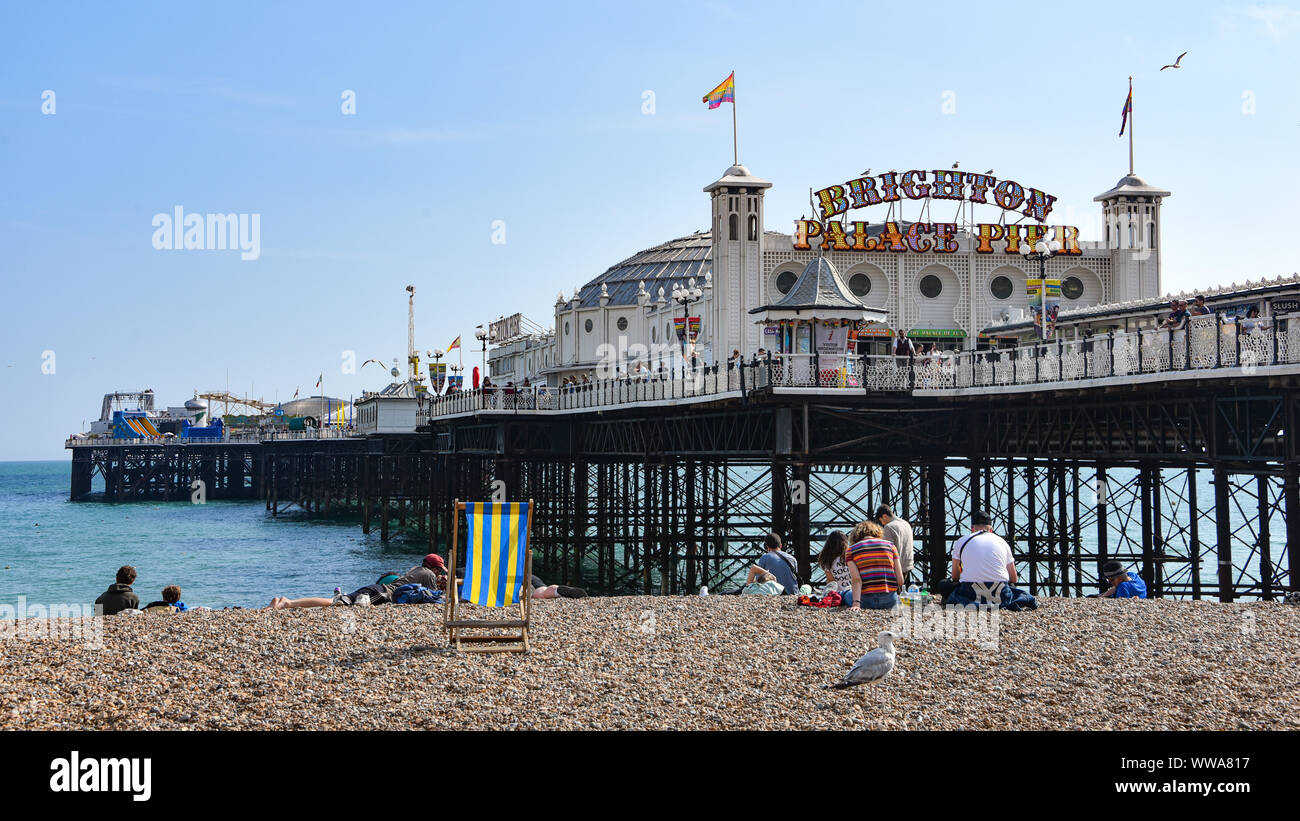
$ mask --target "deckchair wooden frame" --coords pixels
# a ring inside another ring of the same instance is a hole
[[[458,618],[459,588],[455,578],[459,548],[459,523],[461,515],[466,509],[466,503],[455,499],[452,506],[453,526],[450,552],[449,589],[444,612],[444,626],[448,631],[448,639],[458,652],[530,652],[528,630],[530,622],[532,593],[531,580],[532,559],[531,548],[531,521],[534,501],[529,498],[524,548],[525,560],[523,583],[518,603],[521,618],[517,619],[474,619]],[[465,634],[466,629],[488,629],[495,632],[488,634]],[[468,566],[469,545],[466,552]],[[496,630],[507,630],[497,634]]]

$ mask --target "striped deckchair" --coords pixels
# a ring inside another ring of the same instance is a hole
[[[453,527],[449,566],[454,574],[458,566],[460,513],[464,511],[467,525],[463,584],[451,584],[445,608],[444,624],[456,649],[477,652],[529,652],[528,630],[531,608],[531,577],[532,562],[529,540],[532,499],[527,502],[497,503],[464,503],[457,500],[453,503]],[[465,619],[457,614],[462,599],[475,605],[496,608],[507,608],[518,604],[520,619]]]

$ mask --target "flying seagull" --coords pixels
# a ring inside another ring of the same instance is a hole
[[[1162,71],[1169,68],[1173,68],[1175,69],[1180,68],[1180,64],[1181,60],[1187,53],[1186,51],[1180,54],[1173,64],[1168,64],[1164,66],[1160,69]]]
[[[844,689],[877,681],[889,675],[895,667],[895,650],[892,643],[900,636],[890,631],[881,631],[876,638],[880,646],[871,650],[858,659],[842,681],[832,686],[833,689]]]
[[[381,360],[372,358],[373,359],[368,359],[362,363],[361,368],[363,368],[368,364],[372,362],[376,363],[382,368],[383,364],[384,364]]]

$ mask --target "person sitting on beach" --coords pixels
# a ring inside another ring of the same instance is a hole
[[[1100,597],[1147,599],[1147,589],[1144,580],[1136,574],[1130,571],[1120,561],[1110,560],[1103,565],[1103,574],[1110,586],[1107,590],[1100,594]]]
[[[849,538],[852,544],[848,552],[852,590],[852,610],[869,609],[891,609],[899,606],[898,592],[901,588],[903,576],[897,547],[884,538],[881,526],[872,520],[856,525]]]
[[[818,562],[826,577],[826,586],[822,595],[831,592],[839,593],[843,604],[851,605],[853,601],[853,588],[850,569],[845,560],[848,546],[848,537],[843,531],[835,530],[827,537],[824,547],[819,557]]]
[[[945,597],[944,605],[995,604],[1007,610],[1037,609],[1036,599],[1027,592],[1013,586],[1018,580],[1011,548],[1004,539],[993,532],[991,515],[984,511],[976,511],[972,516],[971,532],[957,541],[953,546],[952,561],[952,577],[956,585]]]
[[[136,570],[133,566],[127,565],[118,569],[116,576],[116,582],[95,600],[95,604],[103,606],[103,615],[112,615],[126,610],[139,609],[139,598],[133,591],[131,586],[137,578]]]
[[[776,532],[770,532],[765,539],[765,554],[758,560],[757,565],[774,576],[784,590],[793,593],[798,589],[799,585],[796,574],[797,562],[793,556],[782,550],[782,539]]]
[[[168,612],[185,612],[190,609],[181,601],[182,589],[176,585],[169,585],[161,590],[162,600],[153,602],[145,606],[142,610],[149,611],[156,609]]]
[[[784,592],[784,586],[779,583],[776,576],[757,565],[752,565],[749,570],[746,581],[740,592],[744,595],[767,595],[771,596],[780,595]]]
[[[346,595],[340,593],[331,598],[319,597],[309,597],[294,599],[279,596],[274,597],[266,609],[280,609],[325,607],[337,604],[349,606],[364,600],[373,606],[391,601],[393,590],[408,584],[416,584],[432,590],[443,590],[447,579],[445,561],[437,553],[429,553],[420,565],[412,568],[396,579],[385,581],[391,574],[387,574],[375,583],[361,588]]]

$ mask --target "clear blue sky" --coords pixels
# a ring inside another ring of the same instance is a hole
[[[701,189],[731,164],[730,109],[707,110],[699,98],[735,69],[742,163],[775,184],[768,197],[768,227],[784,230],[807,209],[807,190],[843,181],[868,168],[986,168],[1059,196],[1054,222],[1073,212],[1086,231],[1098,212],[1091,200],[1127,171],[1126,141],[1117,136],[1128,74],[1134,75],[1138,175],[1173,192],[1164,209],[1165,285],[1176,290],[1294,271],[1296,145],[1300,140],[1300,5],[1099,2],[1057,7],[958,3],[429,4],[237,3],[217,4],[9,4],[0,21],[0,387],[0,459],[62,458],[62,439],[96,416],[104,392],[152,387],[161,404],[179,404],[197,389],[251,390],[269,399],[307,395],[323,371],[327,393],[346,396],[388,381],[373,365],[356,375],[340,374],[342,351],[388,360],[405,355],[405,284],[417,284],[417,345],[441,348],[480,322],[519,310],[550,326],[553,300],[636,250],[708,226],[708,203]],[[247,263],[232,251],[155,251],[151,220],[178,205],[187,211],[261,214],[261,258]],[[506,221],[506,244],[491,244],[493,220]],[[356,93],[356,115],[341,114],[342,91]],[[40,111],[46,89],[55,91],[55,114]],[[55,374],[41,373],[46,350],[55,352]],[[655,93],[655,114],[642,114],[645,90]],[[944,92],[955,94],[956,114],[942,113]],[[1180,70],[1157,70],[1187,50]]]

